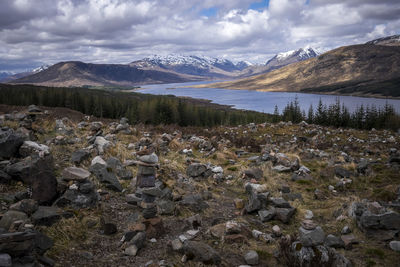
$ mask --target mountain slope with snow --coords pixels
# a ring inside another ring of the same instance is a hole
[[[267,61],[265,65],[267,70],[269,71],[280,68],[287,65],[305,60],[316,57],[320,54],[317,51],[310,47],[308,48],[301,48],[297,50],[294,50],[277,54],[274,57]]]
[[[190,56],[172,54],[165,56],[156,55],[132,62],[128,65],[142,69],[163,69],[185,74],[205,77],[216,78],[233,77],[238,75],[234,72],[238,72],[246,68],[252,64],[250,63],[242,61],[236,64],[229,60],[225,59],[211,58],[212,57],[189,55]]]

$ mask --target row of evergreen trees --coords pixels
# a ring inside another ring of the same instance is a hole
[[[221,125],[234,125],[251,123],[290,121],[297,123],[303,121],[326,126],[345,127],[364,129],[389,129],[398,130],[400,126],[400,117],[391,105],[387,104],[379,109],[375,105],[367,106],[361,105],[352,113],[337,98],[335,103],[328,106],[322,103],[321,98],[316,109],[311,105],[307,113],[301,108],[297,97],[286,106],[280,114],[276,105],[273,115],[250,111],[235,110],[230,108],[212,105],[200,101],[169,96],[162,96],[154,95],[79,88],[58,88],[28,85],[12,85],[0,84],[0,103],[11,105],[28,105],[33,104],[51,107],[65,107],[79,111],[85,114],[101,117],[118,119],[124,116],[128,118],[131,123],[158,124],[177,124],[181,126],[204,126],[209,127]]]
[[[398,130],[400,127],[400,116],[395,111],[394,107],[386,102],[386,103],[383,107],[377,108],[375,105],[367,106],[362,105],[356,108],[355,112],[351,112],[341,103],[339,98],[336,98],[336,102],[328,106],[322,103],[321,98],[315,110],[311,103],[307,113],[300,108],[298,99],[296,96],[295,100],[288,103],[280,114],[277,106],[275,106],[273,117],[273,121],[277,122],[282,120],[297,123],[303,121],[310,123],[327,126],[346,127],[361,129],[387,129]]]
[[[219,107],[199,101],[188,99],[183,99],[173,96],[163,96],[115,91],[110,91],[80,88],[58,88],[28,85],[12,85],[0,84],[0,103],[11,105],[28,105],[33,104],[51,107],[64,107],[76,110],[89,115],[93,115],[97,117],[112,118],[117,119],[126,116],[133,125],[138,123],[151,124],[177,124],[181,126],[204,126],[231,125],[246,124],[252,122],[259,123],[272,120],[270,115],[258,112],[234,110],[227,107]]]

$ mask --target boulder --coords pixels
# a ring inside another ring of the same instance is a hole
[[[80,149],[78,150],[73,152],[71,156],[71,161],[75,164],[79,165],[81,163],[85,160],[89,159],[90,155],[90,152],[88,150],[84,149]]]
[[[347,170],[342,167],[337,166],[336,168],[335,166],[334,172],[335,170],[335,175],[341,178],[349,178],[352,174],[351,172]]]
[[[23,212],[29,215],[33,214],[38,208],[38,202],[32,199],[24,199],[19,201],[18,202],[13,204],[10,206],[10,210],[14,210],[18,211]]]
[[[291,218],[295,213],[296,209],[294,208],[275,208],[276,212],[275,219],[279,220],[284,223],[289,223],[289,222]]]
[[[84,169],[76,167],[68,167],[63,170],[62,175],[63,179],[67,181],[74,181],[83,182],[87,180],[90,176],[90,172]]]
[[[94,142],[94,144],[96,147],[100,155],[104,154],[105,150],[113,145],[112,144],[112,143],[101,136],[97,136]]]
[[[30,186],[32,190],[32,199],[33,199],[39,202],[39,204],[50,204],[54,199],[57,195],[57,180],[54,173],[53,164],[53,159],[51,155],[48,155],[44,157],[40,157],[37,155],[32,155],[32,157],[28,157],[21,161],[6,167],[6,172],[14,178],[14,179],[21,180]]]
[[[344,248],[345,245],[341,238],[338,237],[334,235],[330,234],[325,238],[324,244],[329,247],[338,248]]]
[[[25,138],[22,135],[15,132],[11,129],[6,129],[2,128],[4,129],[0,129],[0,158],[9,158],[17,156],[20,147],[23,143]]]
[[[89,170],[93,173],[100,182],[105,184],[107,186],[106,187],[118,192],[121,192],[123,189],[115,174],[111,171],[105,166],[99,163],[95,163],[97,164],[92,165]]]
[[[244,259],[247,264],[252,265],[257,265],[259,262],[259,257],[257,252],[253,250],[248,251],[244,256]]]
[[[67,189],[61,197],[55,201],[54,205],[60,207],[64,207],[68,206],[75,209],[88,208],[94,207],[97,203],[100,197],[96,191],[94,185],[91,181],[87,181],[79,184],[76,189]]]
[[[37,225],[41,225],[50,226],[61,219],[62,218],[67,218],[72,216],[72,214],[65,212],[62,210],[56,207],[43,206],[39,206],[38,210],[32,215],[32,219],[33,223]]]
[[[265,222],[269,221],[273,219],[276,213],[276,211],[274,207],[271,207],[267,210],[259,210],[258,213],[259,216],[261,221],[264,222]]]
[[[302,227],[299,228],[299,239],[303,246],[307,247],[311,247],[323,244],[323,243],[325,239],[325,234],[322,228],[318,226],[315,229],[311,230],[307,230]]]
[[[157,164],[158,162],[158,156],[154,153],[149,154],[151,155],[144,155],[139,157],[138,160],[145,163],[150,164]]]
[[[217,252],[213,248],[208,245],[201,242],[193,241],[186,241],[183,245],[183,250],[188,259],[191,260],[202,262],[206,264],[212,264],[219,265],[221,262],[221,258]]]
[[[21,232],[6,233],[0,234],[0,249],[1,253],[6,253],[13,257],[17,257],[26,256],[31,254],[34,248],[35,244],[35,240],[36,233],[29,231]]]
[[[210,172],[205,164],[197,163],[193,163],[189,165],[186,172],[189,177],[198,178],[208,178],[211,174],[212,173],[210,169]]]
[[[263,171],[259,168],[252,168],[244,171],[244,178],[260,180],[262,177],[263,179]]]
[[[0,266],[5,267],[11,267],[12,265],[12,260],[10,255],[6,253],[0,253]]]
[[[393,251],[400,252],[400,241],[391,241],[389,244],[389,246]]]
[[[32,154],[36,154],[42,157],[49,154],[49,147],[45,145],[36,143],[37,142],[29,141],[24,141],[20,148],[19,149],[19,153],[22,157],[26,157],[32,155]]]
[[[6,229],[7,232],[13,223],[17,221],[21,221],[25,222],[28,220],[28,216],[24,212],[12,210],[9,210],[4,214],[0,220],[0,228],[2,228]]]

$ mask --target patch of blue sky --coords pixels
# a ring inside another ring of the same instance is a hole
[[[209,17],[213,17],[217,15],[218,9],[217,7],[210,7],[212,8],[203,9],[200,11],[200,15],[203,16]]]
[[[268,8],[269,4],[269,0],[264,0],[260,1],[254,2],[249,5],[249,9],[258,10],[259,10],[263,9]]]

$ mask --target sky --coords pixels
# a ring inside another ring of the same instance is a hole
[[[0,71],[19,72],[45,64],[54,64],[61,61],[76,60],[95,63],[128,63],[154,54],[165,55],[169,54],[200,55],[229,59],[235,61],[245,60],[256,63],[264,63],[275,54],[303,47],[309,46],[325,51],[341,46],[361,43],[384,36],[399,34],[400,24],[400,0],[198,0],[0,0]]]

